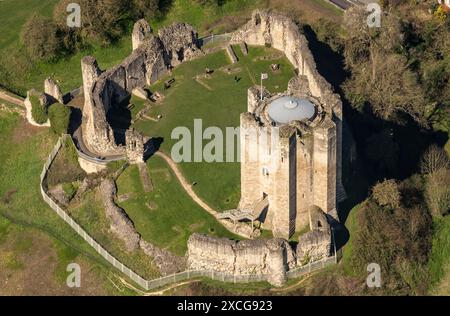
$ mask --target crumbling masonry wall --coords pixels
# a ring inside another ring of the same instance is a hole
[[[160,30],[159,37],[152,35],[150,26],[143,19],[136,23],[133,32],[133,52],[120,64],[102,73],[94,57],[88,56],[82,59],[81,63],[83,79],[83,86],[85,101],[83,112],[83,119],[82,130],[84,142],[91,152],[101,155],[111,155],[126,154],[126,149],[116,143],[113,131],[107,120],[107,113],[113,107],[119,106],[132,92],[135,88],[144,87],[156,81],[176,64],[195,57],[202,52],[199,50],[197,34],[191,26],[183,23],[179,23]]]
[[[281,286],[286,280],[286,271],[295,267],[296,263],[295,253],[286,240],[280,239],[263,239],[239,241],[239,242],[223,238],[216,238],[198,234],[192,234],[188,241],[188,265],[190,269],[197,270],[211,270],[225,273],[233,275],[265,275],[270,283],[276,286]]]

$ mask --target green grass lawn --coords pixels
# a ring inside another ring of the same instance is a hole
[[[2,35],[0,38],[0,48],[2,49],[11,45],[15,45],[18,39],[22,26],[26,22],[28,18],[34,14],[50,17],[52,14],[54,5],[60,0],[42,0],[38,1],[34,0],[5,0],[0,2],[0,21],[3,21],[0,25],[0,31]]]
[[[18,236],[35,235],[34,231],[38,230],[49,236],[48,240],[55,245],[57,252],[56,261],[55,282],[62,282],[65,286],[65,270],[68,262],[85,262],[88,269],[98,269],[98,273],[104,276],[112,269],[107,263],[52,210],[42,199],[39,188],[39,176],[47,156],[56,142],[57,137],[46,128],[36,128],[29,125],[19,115],[0,111],[0,143],[3,147],[0,151],[0,242],[10,242],[12,238],[17,238],[8,233],[12,227],[25,231]],[[19,247],[13,249],[15,256],[21,257],[27,249]],[[102,277],[107,287],[112,288],[107,279]],[[19,238],[16,242],[22,245],[27,242]]]
[[[195,203],[180,186],[179,182],[163,159],[155,156],[149,159],[147,163],[150,177],[154,188],[152,192],[144,192],[137,166],[129,166],[117,181],[118,195],[130,193],[130,198],[119,204],[133,221],[137,230],[141,234],[142,238],[160,247],[165,248],[183,257],[187,249],[187,240],[192,233],[197,232],[220,237],[239,238],[227,230],[212,216]]]
[[[202,119],[203,129],[212,126],[218,127],[225,133],[225,127],[238,127],[240,114],[247,110],[247,91],[255,82],[259,84],[260,73],[265,72],[269,73],[269,79],[264,81],[264,85],[273,92],[280,92],[286,90],[289,79],[294,75],[292,66],[284,56],[275,60],[255,60],[262,56],[271,56],[278,51],[262,47],[250,47],[248,56],[243,56],[239,48],[234,47],[240,61],[232,66],[225,53],[220,51],[181,65],[174,70],[173,76],[176,80],[173,86],[167,90],[163,90],[163,82],[168,78],[164,78],[149,89],[161,92],[165,95],[164,102],[153,106],[149,113],[153,118],[162,115],[161,121],[155,122],[148,120],[142,120],[135,123],[135,127],[148,136],[164,138],[161,149],[170,155],[172,147],[179,140],[171,138],[172,130],[177,127],[187,127],[193,135],[194,119]],[[197,194],[213,207],[218,210],[232,209],[236,207],[240,197],[240,164],[236,162],[219,162],[207,163],[181,162],[181,168],[188,180],[197,183],[194,188]],[[215,70],[210,79],[200,79],[209,89],[192,78],[198,74],[204,74],[205,66]],[[273,63],[279,63],[281,67],[279,73],[272,73],[268,66]],[[238,70],[235,74],[228,74],[218,68],[225,66]],[[240,78],[239,82],[235,83],[234,76]],[[237,158],[237,149],[235,141],[235,154]]]

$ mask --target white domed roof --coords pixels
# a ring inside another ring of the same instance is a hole
[[[268,107],[268,113],[271,119],[280,124],[285,124],[295,120],[302,121],[300,120],[310,119],[314,116],[315,112],[315,107],[313,103],[306,99],[302,98],[302,99],[289,96],[285,96],[278,98],[271,102]]]

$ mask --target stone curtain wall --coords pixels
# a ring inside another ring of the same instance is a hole
[[[125,154],[125,149],[115,143],[114,135],[106,117],[107,113],[111,107],[116,106],[131,94],[135,88],[144,87],[153,83],[166,73],[170,68],[186,60],[190,60],[200,54],[197,34],[191,25],[181,23],[175,24],[159,31],[159,37],[151,34],[151,29],[147,22],[141,20],[136,23],[133,33],[133,52],[121,64],[103,72],[99,68],[94,57],[86,56],[81,62],[85,100],[83,112],[83,137],[86,144],[91,151],[102,155]]]
[[[130,269],[112,255],[98,243],[49,196],[45,190],[44,183],[48,170],[57,154],[62,146],[63,143],[70,135],[63,135],[58,141],[49,156],[43,167],[40,177],[40,189],[43,199],[58,215],[62,219],[101,256],[110,264],[124,275],[132,280],[142,288],[146,290],[152,290],[169,284],[200,277],[207,277],[216,280],[226,282],[238,283],[259,282],[269,280],[268,276],[264,274],[231,274],[228,272],[220,272],[207,267],[205,269],[191,270],[173,274],[156,279],[150,280],[146,280]],[[287,278],[295,278],[300,276],[325,267],[336,262],[336,253],[335,256],[326,258],[315,262],[311,262],[307,265],[288,270],[285,274]],[[242,259],[252,256],[255,252],[260,250],[252,250],[242,244],[240,253],[243,253]],[[141,241],[140,247],[147,251],[148,245]],[[274,271],[278,271],[276,263]],[[289,253],[291,258],[291,252],[287,250],[286,254]],[[285,250],[289,246],[285,244]]]
[[[206,277],[225,282],[241,283],[265,281],[268,277],[263,274],[238,274],[222,273],[208,268],[201,270],[190,270],[151,280],[146,280],[130,269],[110,254],[84,230],[55,202],[50,197],[46,192],[43,183],[47,175],[48,170],[61,147],[63,142],[70,135],[64,135],[57,143],[50,154],[44,166],[40,176],[40,186],[41,194],[44,200],[59,216],[101,256],[114,267],[123,274],[128,277],[145,290],[149,290],[161,287],[168,284],[199,277]],[[312,262],[308,265],[291,269],[285,273],[288,278],[293,278],[313,271],[335,263],[335,256],[326,258],[316,262]],[[251,255],[254,251],[245,246],[241,248],[244,258]],[[248,249],[249,253],[246,253]]]
[[[310,93],[315,97],[318,98],[328,114],[335,123],[337,139],[336,144],[336,179],[337,191],[343,192],[341,167],[342,163],[342,103],[339,96],[335,94],[331,85],[318,72],[314,58],[308,46],[308,42],[305,36],[301,34],[297,25],[290,19],[285,16],[265,10],[255,10],[252,15],[252,19],[248,23],[232,34],[231,42],[236,44],[244,42],[250,45],[270,45],[274,48],[284,52],[289,61],[294,65],[298,72],[299,76],[306,76],[308,80]]]
[[[276,286],[280,286],[286,282],[286,271],[296,266],[296,259],[295,254],[288,242],[282,239],[261,239],[240,241],[238,242],[223,238],[215,238],[204,235],[196,234],[192,234],[188,241],[188,264],[190,269],[197,270],[213,270],[220,273],[224,273],[232,275],[255,275],[266,276],[268,282]]]

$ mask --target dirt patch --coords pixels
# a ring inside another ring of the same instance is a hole
[[[179,226],[175,225],[177,226],[173,226],[171,229],[176,232],[181,233],[183,233],[183,229]]]
[[[24,119],[20,119],[18,123],[18,125],[14,130],[12,134],[12,142],[15,144],[19,144],[27,140],[38,133],[38,132],[43,130],[43,128],[41,127],[34,126],[30,124]]]
[[[192,232],[197,230],[204,226],[205,222],[201,221],[203,222],[196,223],[192,223],[194,224],[189,225],[189,230]]]
[[[117,197],[117,202],[120,203],[127,201],[132,195],[132,193],[128,193],[126,194],[122,194]]]
[[[214,89],[209,86],[209,85],[204,82],[198,77],[194,77],[193,79],[198,83],[208,90],[210,91],[214,91]]]
[[[158,206],[154,201],[150,201],[146,203],[146,206],[152,211],[156,210],[157,208],[158,210]]]
[[[6,192],[0,200],[1,202],[5,204],[9,204],[12,200],[15,193],[17,193],[17,189],[15,188],[11,188]]]
[[[233,67],[225,66],[218,69],[225,73],[229,75],[241,73],[242,72],[242,68],[238,67]]]
[[[8,235],[7,241],[0,246],[0,255],[4,258],[5,253],[7,260],[0,261],[0,295],[106,295],[107,291],[103,288],[102,281],[99,277],[98,272],[92,271],[92,265],[82,258],[78,257],[73,260],[81,266],[81,288],[69,288],[66,284],[65,279],[61,280],[56,275],[56,270],[58,266],[58,259],[57,252],[51,239],[38,231],[32,231],[16,230]],[[32,242],[29,247],[18,247],[14,241],[21,238],[30,238]]]
[[[151,180],[147,169],[147,165],[144,163],[139,163],[138,166],[140,177],[143,187],[145,192],[152,192],[153,190],[153,185]]]

